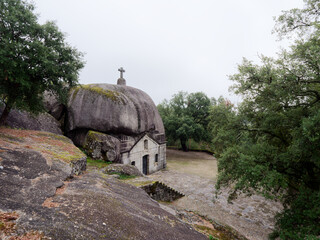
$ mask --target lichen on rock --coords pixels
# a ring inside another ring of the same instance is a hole
[[[13,239],[30,239],[34,236],[45,237],[49,239],[108,239],[112,240],[121,239],[139,239],[143,240],[152,239],[164,240],[171,239],[179,240],[208,239],[203,235],[197,232],[164,210],[142,190],[124,183],[96,170],[92,170],[78,177],[72,177],[71,160],[66,161],[58,160],[52,153],[59,150],[68,155],[79,150],[73,144],[63,137],[43,132],[0,128],[0,133],[9,137],[0,138],[0,156],[1,160],[0,179],[0,223],[1,221],[1,212],[17,212],[20,216],[16,223],[17,232],[10,232],[8,237],[19,237]],[[0,224],[0,230],[8,227],[4,223]],[[63,187],[63,191],[57,191]]]
[[[71,175],[77,175],[86,169],[86,156],[82,153],[80,149],[73,145],[72,141],[66,137],[61,135],[57,135],[52,133],[29,130],[22,130],[5,128],[1,127],[0,130],[0,146],[10,149],[33,150],[38,152],[42,154],[42,156],[46,158],[48,163],[57,162],[67,163],[69,166]]]
[[[95,93],[105,97],[115,102],[125,104],[125,101],[121,95],[123,95],[119,92],[114,90],[104,89],[100,87],[96,86],[92,84],[87,84],[89,85],[81,85],[74,88],[72,93],[71,93],[73,98],[76,96],[80,89],[85,89],[93,93]]]
[[[112,136],[102,133],[89,130],[91,131],[88,131],[84,141],[83,147],[84,149],[88,154],[88,155],[94,159],[99,159],[112,162],[118,162],[120,159],[120,141],[116,138]]]

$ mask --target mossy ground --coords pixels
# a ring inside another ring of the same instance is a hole
[[[110,163],[111,165],[111,162],[107,162],[103,160],[93,159],[89,157],[87,157],[87,167],[97,168],[100,169],[105,167],[109,165]]]
[[[43,156],[52,160],[60,160],[69,163],[79,160],[85,156],[77,147],[73,145],[72,141],[66,137],[47,132],[43,132],[30,130],[22,130],[0,127],[0,146],[11,148],[22,148],[31,149],[40,152]]]
[[[114,174],[118,175],[120,180],[124,180],[133,179],[137,177],[137,176],[128,175],[117,172],[113,172],[115,173],[110,173],[110,175],[114,175]]]
[[[110,162],[98,159],[94,159],[90,157],[87,155],[87,166],[90,170],[90,168],[101,169],[106,167],[111,164],[113,163],[111,162]],[[136,178],[138,176],[132,176],[120,173],[121,172],[114,172],[109,174],[110,175],[114,175],[114,174],[118,175],[120,180],[127,180]],[[87,150],[82,149],[82,150],[86,155],[87,153]]]
[[[225,234],[225,233],[215,229],[201,225],[194,225],[195,229],[200,232],[208,236],[209,238],[209,240],[229,240],[234,238],[229,238],[231,237],[227,234]]]
[[[140,181],[138,177],[137,179],[127,179],[126,183],[127,183],[134,186],[139,187],[147,185],[149,185],[153,184],[157,181],[147,180],[148,181],[144,180]]]

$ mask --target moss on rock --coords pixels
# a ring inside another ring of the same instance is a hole
[[[112,136],[102,133],[90,130],[87,134],[85,138],[83,146],[82,146],[89,156],[93,158],[94,159],[98,159],[107,161],[116,162],[120,160],[120,141],[116,138]]]
[[[21,130],[5,128],[0,128],[0,146],[6,147],[10,149],[16,148],[23,149],[29,149],[34,150],[40,153],[49,161],[61,161],[69,164],[72,169],[73,173],[77,175],[83,170],[85,170],[86,164],[86,156],[75,146],[71,140],[66,137],[61,135],[57,135],[52,133],[29,130]]]
[[[98,94],[107,98],[113,101],[113,102],[125,104],[125,100],[121,97],[121,93],[120,92],[107,89],[106,90],[100,87],[89,84],[87,85],[80,85],[74,88],[73,89],[72,95],[72,99],[74,99],[78,93],[80,89],[84,89],[94,93]]]

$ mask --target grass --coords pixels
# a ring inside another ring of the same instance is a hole
[[[124,180],[133,179],[137,177],[138,176],[133,175],[129,175],[118,172],[110,172],[112,173],[108,173],[108,175],[117,175],[120,177],[117,179]]]
[[[100,169],[105,167],[111,164],[112,162],[102,160],[98,159],[94,159],[89,156],[86,149],[80,147],[79,149],[83,152],[82,153],[86,155],[87,157],[87,167],[91,167]]]
[[[143,181],[139,182],[141,181],[135,182],[131,182],[129,181],[125,182],[134,186],[139,187],[155,183],[155,181],[150,181],[152,180],[148,181]]]
[[[209,235],[209,240],[218,240],[218,238],[216,238],[211,235]]]
[[[87,166],[90,167],[101,169],[108,166],[108,165],[112,164],[112,162],[96,159],[90,158],[92,157],[87,156]],[[135,178],[138,176],[133,176],[125,174],[118,172],[114,172],[109,174],[110,175],[114,175],[114,174],[118,175],[120,180],[126,180]],[[81,148],[80,149],[83,153],[87,155],[87,151]]]
[[[136,178],[136,176],[129,175],[118,173],[114,173],[118,175],[119,175],[119,179],[124,180]]]
[[[92,167],[94,167],[100,169],[105,167],[112,163],[113,162],[108,162],[103,160],[99,160],[93,159],[89,157],[87,157],[87,166]]]

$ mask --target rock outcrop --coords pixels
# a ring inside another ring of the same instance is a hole
[[[71,140],[64,136],[53,134],[48,132],[44,132],[28,130],[22,130],[3,128],[0,128],[0,147],[4,149],[0,153],[6,154],[9,151],[14,150],[21,153],[21,161],[18,163],[32,168],[32,163],[33,159],[29,160],[27,156],[23,160],[24,153],[27,155],[31,152],[43,156],[49,166],[50,167],[57,166],[70,177],[79,174],[86,169],[86,155],[81,152],[76,146],[74,146]],[[18,169],[21,171],[25,171],[24,167],[23,169]],[[0,157],[0,159],[0,165],[2,162]]]
[[[90,84],[75,88],[71,92],[67,108],[68,110],[67,131],[72,131],[78,129],[90,129],[101,132],[108,133],[118,134],[135,135],[150,131],[156,131],[164,134],[164,128],[162,120],[155,105],[150,97],[144,92],[138,89],[131,87],[122,85],[102,84]]]
[[[107,174],[111,174],[118,173],[125,175],[132,176],[143,176],[143,175],[136,167],[131,165],[117,164],[111,164],[109,165],[103,169],[103,172]]]
[[[52,93],[45,91],[44,94],[44,104],[45,108],[49,114],[53,116],[56,120],[60,121],[63,117],[66,111],[65,105],[60,102],[57,97],[57,96]]]
[[[82,162],[83,154],[64,137],[44,132],[17,130],[0,128],[0,216],[13,216],[4,223],[7,231],[0,233],[0,237],[41,235],[53,239],[131,239],[142,240],[146,239],[169,240],[203,240],[208,238],[199,233],[164,210],[141,189],[121,182],[97,170],[93,170],[77,177],[71,177],[75,172],[76,161]],[[16,224],[12,229],[6,228]]]
[[[77,139],[73,141],[78,142],[78,145],[83,147],[83,148],[87,153],[88,155],[94,159],[99,159],[112,162],[119,162],[120,160],[120,141],[116,138],[107,134],[89,130],[85,135],[81,134],[77,134]],[[83,136],[83,138],[80,137]]]
[[[37,115],[34,115],[28,112],[20,110],[14,109],[12,109],[9,114],[7,119],[6,124],[12,128],[24,129],[42,131],[50,132],[56,134],[62,135],[61,125],[60,124],[54,117],[47,113],[41,113]],[[4,106],[0,106],[0,117],[2,113]]]

